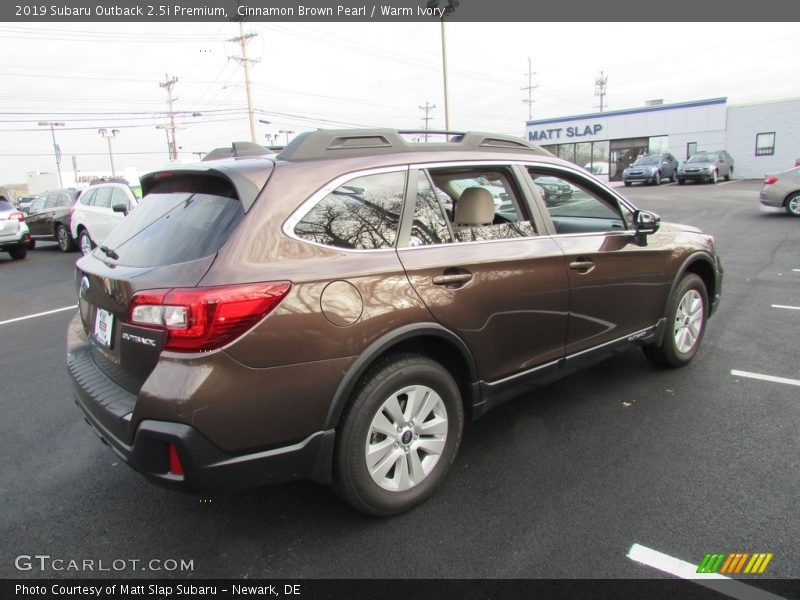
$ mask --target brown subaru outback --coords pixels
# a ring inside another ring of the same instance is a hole
[[[330,130],[302,134],[277,155],[243,156],[253,149],[234,146],[226,158],[156,172],[142,178],[144,200],[104,242],[76,264],[80,311],[69,327],[67,359],[77,401],[91,426],[123,459],[153,482],[180,490],[247,487],[300,478],[330,483],[343,499],[361,511],[381,516],[401,512],[425,500],[443,479],[458,450],[465,419],[475,419],[502,402],[615,351],[637,345],[656,363],[678,368],[693,359],[720,296],[722,271],[712,238],[693,227],[662,223],[577,167],[514,137],[470,132],[451,136],[445,143],[414,144],[393,130]],[[567,201],[547,204],[535,180],[545,177],[571,189]]]

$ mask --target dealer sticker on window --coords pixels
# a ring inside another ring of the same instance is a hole
[[[98,309],[97,312],[94,333],[96,340],[102,345],[110,348],[112,340],[113,320],[113,314],[103,309]]]

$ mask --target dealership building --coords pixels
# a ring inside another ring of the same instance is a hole
[[[526,125],[526,138],[565,159],[613,181],[621,180],[623,170],[640,154],[669,152],[681,162],[698,151],[724,149],[733,157],[735,178],[758,178],[793,167],[800,158],[800,98],[728,106],[727,97],[703,100],[666,104],[659,100],[648,101],[645,107],[528,121]]]

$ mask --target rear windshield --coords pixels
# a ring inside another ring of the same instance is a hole
[[[0,211],[3,211],[14,210],[14,208],[12,204],[8,201],[4,199],[0,199]]]
[[[170,191],[176,187],[156,186],[108,237],[102,245],[117,254],[116,264],[134,267],[162,266],[195,260],[216,253],[228,239],[244,215],[244,211],[232,188],[224,195],[186,191]],[[105,260],[106,256],[102,251],[96,250],[99,256]]]

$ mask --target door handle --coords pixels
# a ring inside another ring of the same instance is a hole
[[[459,287],[470,281],[473,277],[471,273],[458,273],[456,274],[440,275],[434,276],[432,280],[435,285],[442,285],[454,288]]]
[[[594,270],[595,266],[594,261],[584,259],[582,260],[579,259],[570,263],[569,266],[571,269],[576,270],[580,272],[580,274],[587,274]]]

